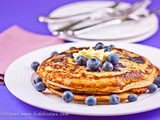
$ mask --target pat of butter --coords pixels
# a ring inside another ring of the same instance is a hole
[[[115,52],[113,51],[112,51],[108,52],[110,51],[104,52],[104,49],[96,50],[94,50],[91,46],[90,48],[86,50],[87,49],[84,49],[78,52],[79,53],[74,53],[73,56],[75,60],[77,57],[82,55],[83,56],[87,58],[87,59],[90,58],[99,58],[97,59],[101,60],[101,62],[102,62],[106,61],[107,57],[111,54]]]
[[[43,69],[50,71],[54,68],[50,67],[52,66],[48,66]]]

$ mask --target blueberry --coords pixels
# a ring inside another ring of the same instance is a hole
[[[50,56],[52,57],[53,56],[59,53],[56,51],[52,51],[54,52],[51,52]]]
[[[160,77],[160,75],[159,73],[157,77]]]
[[[131,102],[137,101],[137,95],[135,94],[130,94],[128,97],[128,101]]]
[[[76,63],[80,65],[86,65],[87,59],[83,56],[78,56],[76,59]]]
[[[92,106],[96,104],[97,103],[97,99],[93,96],[88,96],[85,100],[85,104],[89,106]]]
[[[112,48],[115,48],[115,46],[113,45],[108,45]]]
[[[72,102],[74,100],[74,96],[72,92],[68,91],[65,91],[62,96],[62,99],[67,103]]]
[[[154,84],[156,84],[159,88],[160,86],[160,77],[157,77],[154,82]]]
[[[112,51],[112,48],[110,46],[106,46],[103,48],[105,53],[106,52],[108,51],[108,52]]]
[[[45,83],[41,82],[38,82],[36,85],[36,90],[40,92],[44,91],[46,88],[46,87]]]
[[[38,82],[42,82],[42,79],[38,76],[34,78],[34,84],[37,84]]]
[[[102,70],[107,71],[112,71],[113,69],[113,65],[109,62],[104,62],[102,66]]]
[[[110,96],[109,100],[110,104],[115,105],[119,104],[120,103],[120,99],[118,95],[114,94]]]
[[[87,67],[91,70],[96,70],[100,67],[101,63],[101,61],[99,59],[95,58],[89,58],[87,61]]]
[[[39,62],[35,61],[31,63],[31,68],[36,71],[39,65],[40,65]]]
[[[107,61],[113,64],[114,65],[118,63],[119,61],[119,55],[115,53],[111,54],[110,54],[107,59]]]
[[[155,84],[151,84],[149,87],[149,92],[154,93],[158,88],[159,87]]]
[[[73,49],[77,48],[73,46],[68,49]]]
[[[103,49],[105,46],[103,43],[99,42],[95,45],[94,49],[97,50]]]

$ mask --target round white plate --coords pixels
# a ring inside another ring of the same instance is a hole
[[[122,24],[105,27],[102,28],[97,30],[93,30],[89,32],[81,34],[80,33],[77,37],[84,39],[92,39],[93,41],[96,40],[117,40],[121,41],[121,40],[125,39],[125,42],[136,42],[144,40],[144,38],[147,38],[155,33],[157,31],[155,30],[158,26],[158,20],[156,15],[152,15],[144,19],[139,22],[132,22],[134,21],[126,22],[122,23]],[[99,8],[106,6],[109,6],[115,3],[112,1],[84,1],[82,2],[78,2],[69,4],[61,7],[57,9],[50,13],[50,16],[53,17],[65,16],[78,13],[84,12]],[[48,28],[51,32],[55,29],[59,28],[66,24],[60,24],[62,25],[56,24],[48,24]],[[61,35],[60,37],[68,40],[75,41],[77,41],[77,39],[75,40],[75,37],[71,37],[66,35]],[[122,9],[131,5],[127,3],[125,3],[124,2],[120,4],[119,9]],[[143,10],[139,10],[140,13]],[[151,32],[152,30],[152,34],[148,34]],[[81,41],[81,39],[78,39],[78,41]],[[92,6],[93,7],[88,7],[88,6]],[[146,12],[146,10],[143,11]],[[136,14],[138,13],[137,11]],[[134,41],[133,39],[134,36]]]
[[[8,68],[5,75],[5,83],[10,92],[18,98],[23,101],[31,105],[48,110],[54,111],[74,114],[81,115],[102,116],[108,116],[123,115],[143,112],[158,108],[160,107],[160,93],[159,89],[156,93],[150,94],[144,94],[139,97],[138,96],[138,101],[131,103],[122,103],[118,105],[102,105],[88,106],[84,104],[75,102],[69,103],[68,104],[64,102],[61,98],[55,95],[49,95],[41,93],[36,91],[34,87],[33,80],[36,75],[30,66],[33,61],[37,61],[41,62],[50,56],[50,53],[55,50],[59,52],[66,50],[72,46],[80,47],[87,46],[93,46],[97,43],[95,42],[79,42],[75,43],[71,43],[61,44],[40,49],[27,54],[21,57],[12,63]],[[121,43],[118,44],[109,42],[103,42],[107,45],[110,44],[114,44],[115,46],[135,52],[146,57],[155,65],[160,68],[160,50],[156,48],[151,47],[137,44]]]

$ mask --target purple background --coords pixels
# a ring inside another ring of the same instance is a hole
[[[45,23],[41,23],[37,20],[39,15],[43,15],[47,16],[50,12],[56,8],[69,3],[80,1],[81,0],[0,0],[0,32],[15,24],[29,31],[30,31],[41,34],[46,34],[50,35],[50,33],[47,29],[47,25]],[[49,119],[66,120],[70,119],[75,120],[85,119],[90,120],[98,120],[96,119],[105,120],[131,120],[129,119],[136,120],[160,120],[160,109],[154,110],[147,112],[131,115],[120,116],[110,117],[98,117],[82,116],[74,115],[62,116],[40,117],[36,117],[32,115],[26,116],[20,116],[12,117],[14,116],[8,117],[1,117],[2,112],[3,113],[19,113],[17,114],[23,113],[27,113],[31,114],[35,112],[45,112],[49,113],[49,111],[46,111],[29,105],[19,100],[10,93],[7,88],[3,85],[1,85],[0,88],[0,99],[0,120],[5,119],[20,120],[24,119],[35,120],[44,120]],[[138,42],[141,44],[144,44],[160,48],[160,29],[155,35],[146,40],[142,42]],[[158,0],[152,0],[152,4],[149,7],[149,9],[160,8],[160,1]],[[129,2],[133,2],[136,0],[123,0]],[[58,115],[60,115],[59,112]]]

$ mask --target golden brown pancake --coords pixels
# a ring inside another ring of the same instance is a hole
[[[76,53],[83,49],[89,49],[87,48],[72,48],[74,49],[67,50],[61,53],[47,59],[42,62],[38,68],[36,72],[42,79],[43,81],[47,86],[47,87],[51,92],[60,96],[62,96],[62,92],[66,91],[64,90],[68,90],[73,91],[75,100],[84,100],[87,96],[92,95],[93,95],[99,100],[108,100],[109,96],[112,94],[118,94],[122,100],[123,100],[127,99],[128,95],[132,93],[143,93],[147,91],[149,85],[151,85],[154,81],[158,74],[158,70],[149,60],[144,57],[132,52],[122,49],[117,48],[113,48],[113,51],[119,55],[120,59],[118,64],[116,65],[118,69],[114,69],[113,71],[108,71],[106,72],[101,69],[100,69],[96,71],[91,71],[85,66],[81,66],[76,63],[74,58],[73,57],[73,53]]]
[[[120,93],[116,94],[120,97],[121,102],[125,102],[130,94],[135,94],[139,95],[146,92],[148,88],[149,87],[145,87],[143,88],[139,88],[130,90],[130,91]],[[66,89],[62,89],[55,86],[53,86],[49,85],[48,88],[50,91],[50,92],[59,96],[62,96],[63,92],[67,90]],[[93,94],[95,98],[99,101],[109,101],[109,98],[111,94]],[[86,97],[90,96],[90,94],[78,93],[74,93],[74,100],[80,101],[84,101]]]

